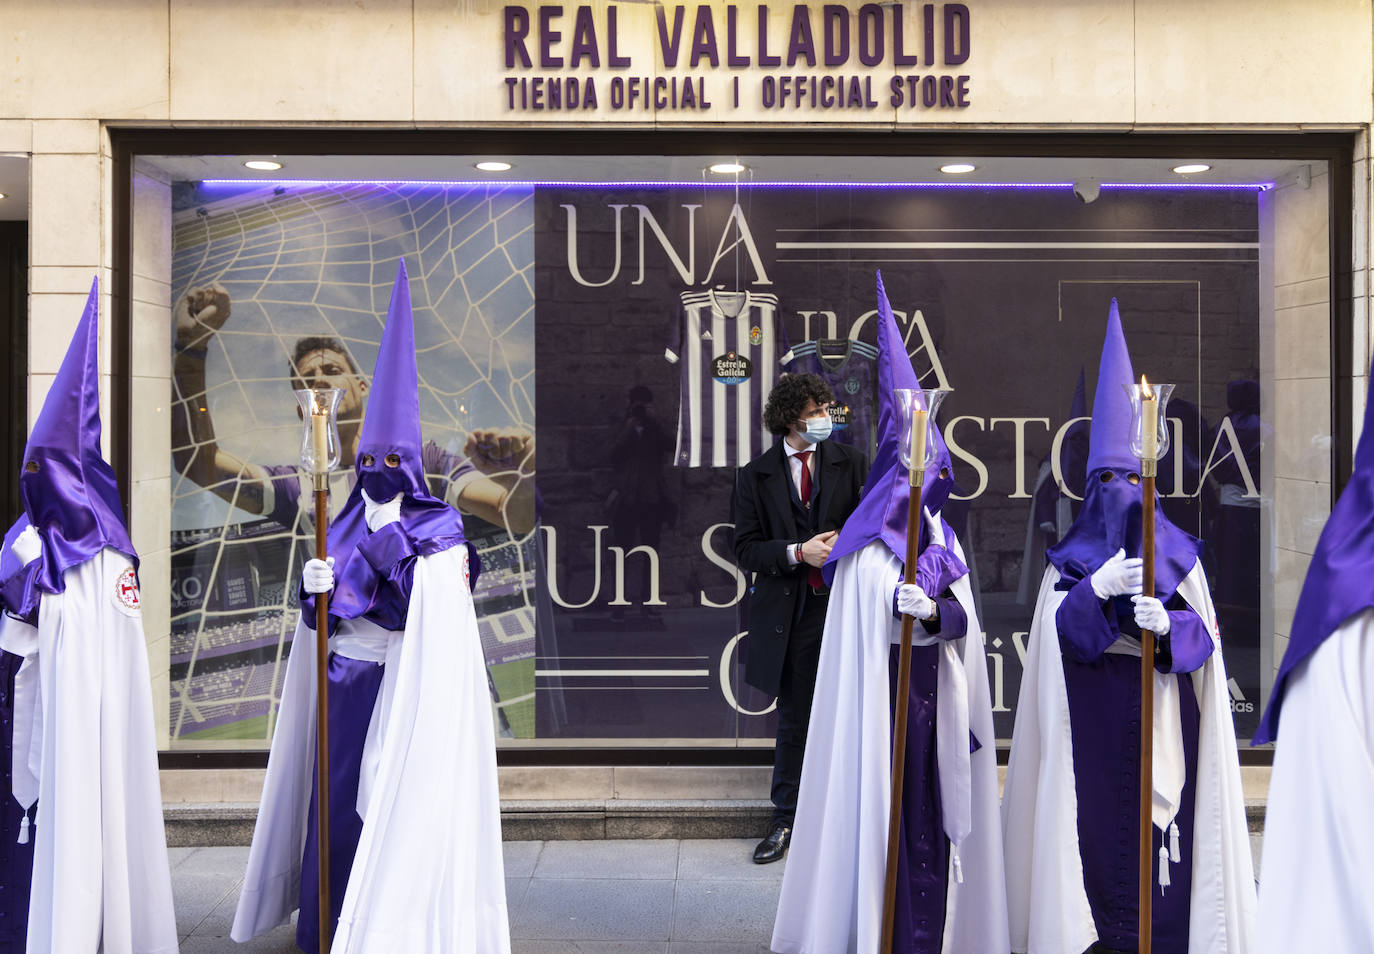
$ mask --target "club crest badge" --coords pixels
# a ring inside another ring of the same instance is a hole
[[[751,344],[756,346],[761,344],[763,335],[760,327],[756,325],[751,327],[749,335],[749,340]]]
[[[860,390],[861,384],[857,377],[850,376],[844,383],[844,389],[847,394],[854,395]]]
[[[135,612],[141,610],[141,600],[135,571],[132,567],[128,567],[120,574],[115,583],[115,597],[117,604],[128,611]]]

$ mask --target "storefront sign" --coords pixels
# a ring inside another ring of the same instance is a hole
[[[632,35],[615,4],[597,12],[591,5],[568,7],[558,4],[508,5],[503,8],[503,100],[510,111],[671,111],[795,110],[962,109],[971,105],[970,75],[961,71],[971,56],[971,14],[966,3],[899,3],[867,3],[854,10],[842,4],[793,5],[790,16],[761,4],[751,10],[739,4],[655,6],[651,43]]]

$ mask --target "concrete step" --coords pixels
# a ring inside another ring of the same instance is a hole
[[[767,800],[665,800],[527,800],[502,802],[502,833],[505,841],[538,841],[628,839],[694,839],[759,838],[766,833],[773,807]],[[217,802],[213,803],[173,803],[163,806],[168,844],[173,847],[247,846],[251,841],[258,807],[256,803]]]
[[[761,838],[767,830],[773,807],[767,800],[723,799],[635,800],[627,799],[589,799],[585,800],[511,800],[502,802],[502,834],[505,841],[543,841],[623,839],[706,839]],[[176,803],[164,805],[168,844],[173,847],[245,846],[250,844],[257,813],[257,803]],[[1247,798],[1246,810],[1249,829],[1253,834],[1263,831],[1264,800]]]

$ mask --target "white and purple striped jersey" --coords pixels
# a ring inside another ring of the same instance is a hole
[[[681,293],[679,315],[670,332],[665,358],[680,366],[680,400],[675,467],[737,467],[751,460],[771,443],[762,428],[762,412],[779,372],[778,356],[788,348],[775,295],[749,291],[691,290]]]
[[[876,448],[877,347],[867,343],[847,338],[803,341],[791,349],[779,360],[783,370],[793,373],[814,373],[821,377],[834,393],[835,403],[829,409],[832,420],[832,439],[859,449],[872,458]]]

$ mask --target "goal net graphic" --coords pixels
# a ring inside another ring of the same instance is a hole
[[[332,339],[366,381],[373,367],[397,264],[403,257],[410,276],[420,383],[420,406],[431,489],[463,508],[468,488],[488,480],[532,489],[532,466],[480,472],[463,455],[473,429],[534,429],[533,197],[531,188],[456,184],[176,183],[174,187],[172,309],[186,311],[188,297],[210,288],[229,315],[211,337],[177,353],[172,396],[173,430],[171,736],[174,745],[268,743],[294,633],[300,565],[313,551],[312,515],[296,469],[300,429],[289,371],[300,340]],[[526,738],[534,732],[534,615],[535,547],[533,531],[464,514],[465,525],[484,566],[474,595],[500,734]],[[341,507],[350,486],[351,467],[342,467],[331,485],[331,508]],[[211,423],[210,435],[183,423],[198,414]]]

